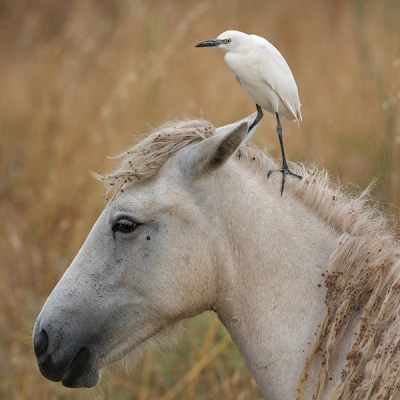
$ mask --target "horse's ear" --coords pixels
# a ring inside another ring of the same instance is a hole
[[[182,160],[181,165],[187,174],[197,176],[202,174],[205,172],[210,172],[222,166],[237,149],[248,133],[248,123],[244,121],[239,124],[235,127],[221,134],[217,134],[194,145],[185,155],[184,160]]]
[[[232,130],[244,122],[246,122],[250,128],[252,122],[256,119],[257,115],[257,111],[251,115],[241,120],[231,124],[217,128],[216,131],[218,135],[222,135]],[[256,126],[251,129],[251,130],[246,136],[243,141],[243,143],[246,143],[251,140],[251,139],[257,130],[260,125],[260,123],[259,122]]]

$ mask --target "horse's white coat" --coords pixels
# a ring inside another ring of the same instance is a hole
[[[166,340],[182,320],[195,316],[207,310],[214,310],[231,335],[265,398],[270,399],[295,399],[298,380],[305,363],[308,347],[313,338],[325,310],[325,281],[323,276],[340,235],[316,213],[288,192],[283,198],[276,189],[277,181],[248,167],[232,155],[246,136],[248,125],[243,123],[219,129],[219,135],[188,145],[169,158],[157,173],[149,179],[127,184],[105,208],[78,254],[48,299],[39,316],[35,327],[34,342],[40,368],[46,377],[72,387],[95,385],[99,381],[101,368],[131,353],[139,356],[145,345]],[[351,331],[339,352],[341,356],[332,370],[332,382],[327,386],[326,394],[338,379],[344,363],[347,345],[351,337]],[[142,224],[128,234],[112,229],[126,219]],[[310,393],[304,398],[310,398],[315,379],[310,378]]]

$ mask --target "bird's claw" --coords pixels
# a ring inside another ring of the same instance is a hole
[[[269,178],[272,173],[275,172],[280,172],[282,173],[281,192],[281,196],[282,196],[284,188],[286,177],[286,175],[290,175],[295,177],[299,179],[302,179],[303,177],[294,173],[291,171],[290,171],[288,167],[283,167],[283,168],[275,170],[269,170],[267,174],[267,178]]]

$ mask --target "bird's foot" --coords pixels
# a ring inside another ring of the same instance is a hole
[[[286,178],[286,174],[287,175],[293,176],[299,179],[302,179],[303,177],[294,173],[286,166],[287,167],[282,167],[281,169],[275,170],[269,170],[267,176],[268,179],[272,173],[275,172],[280,172],[282,173],[281,192],[281,196],[282,196],[284,188]]]

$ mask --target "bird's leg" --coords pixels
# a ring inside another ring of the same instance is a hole
[[[257,104],[256,103],[257,113],[255,120],[251,123],[251,124],[248,129],[248,133],[260,122],[263,116],[263,112],[261,107]],[[237,151],[237,155],[240,160],[241,157],[241,151],[240,147]]]
[[[269,170],[267,175],[268,179],[272,172],[281,172],[282,174],[281,192],[281,196],[282,196],[284,188],[285,181],[286,179],[286,175],[291,175],[300,179],[302,179],[302,176],[296,174],[289,170],[286,159],[283,142],[282,132],[282,128],[279,117],[278,113],[276,113],[277,125],[276,129],[278,134],[280,145],[282,156],[282,169],[278,170]]]
[[[261,120],[263,116],[263,112],[261,107],[257,104],[256,103],[257,114],[255,119],[251,125],[250,126],[248,130],[249,133]]]

